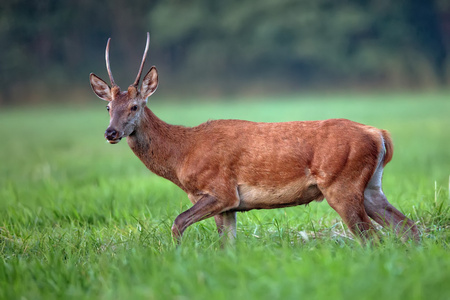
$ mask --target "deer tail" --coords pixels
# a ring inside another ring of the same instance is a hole
[[[384,142],[385,154],[384,156],[383,167],[388,163],[390,162],[393,156],[394,146],[389,132],[385,130],[381,130],[382,135]]]

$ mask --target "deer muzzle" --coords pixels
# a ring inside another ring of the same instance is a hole
[[[121,139],[123,137],[121,137],[119,132],[113,128],[110,128],[109,126],[105,132],[105,137],[110,144],[114,144],[118,143]]]

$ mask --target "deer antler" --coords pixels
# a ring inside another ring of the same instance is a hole
[[[145,62],[149,46],[150,39],[149,32],[147,32],[147,37],[146,44],[144,52],[141,63],[140,68],[134,83],[131,85],[133,86],[137,88],[137,87],[139,84],[140,79]]]
[[[110,42],[111,38],[109,38],[107,44],[105,52],[105,57],[107,70],[110,80],[112,87],[115,87],[116,85],[112,74],[111,71],[109,59],[109,50]]]

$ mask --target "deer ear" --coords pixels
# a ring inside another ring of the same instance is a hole
[[[96,95],[101,99],[107,101],[111,101],[112,99],[111,94],[111,90],[107,83],[97,76],[91,72],[90,77],[90,83],[93,90]]]
[[[158,86],[158,78],[157,69],[153,66],[145,76],[141,86],[140,92],[143,97],[143,99],[147,99],[150,95],[154,93]]]

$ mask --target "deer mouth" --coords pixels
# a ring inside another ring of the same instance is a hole
[[[107,139],[107,141],[111,144],[115,144],[119,143],[122,138],[120,137],[121,138],[113,139]]]

